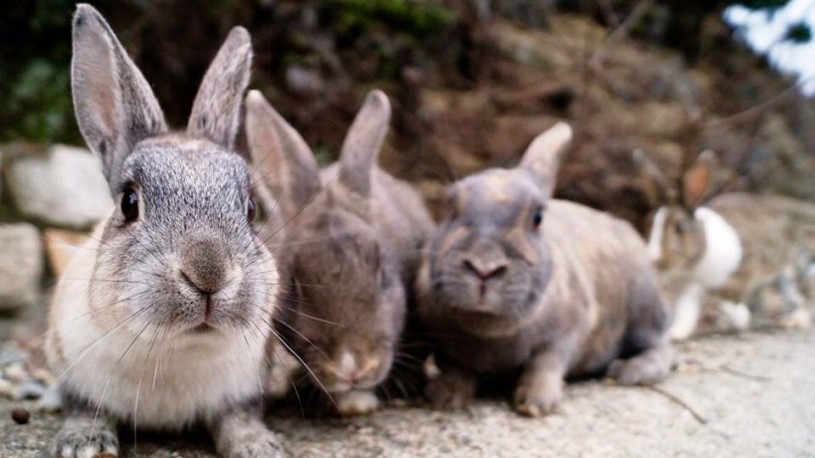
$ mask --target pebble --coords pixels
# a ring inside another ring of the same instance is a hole
[[[54,382],[54,378],[50,371],[42,368],[38,368],[31,371],[31,376],[34,380],[38,381],[47,386],[51,386]]]
[[[8,366],[15,363],[21,363],[26,360],[26,356],[23,352],[19,351],[16,347],[10,345],[0,349],[0,368]]]
[[[0,398],[12,398],[15,393],[15,388],[13,384],[9,381],[2,378],[0,378]]]
[[[37,381],[29,380],[24,382],[19,386],[15,397],[19,400],[33,400],[40,399],[45,394],[47,390],[46,386]]]
[[[21,362],[16,362],[6,367],[4,371],[4,378],[12,382],[19,383],[27,379],[28,375],[26,370]]]
[[[55,386],[51,386],[36,403],[36,410],[51,413],[61,411],[61,397]]]
[[[20,425],[23,425],[28,423],[30,419],[31,415],[29,411],[24,408],[18,407],[11,410],[11,416],[14,422]]]

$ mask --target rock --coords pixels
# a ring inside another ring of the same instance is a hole
[[[291,65],[286,70],[286,83],[288,88],[293,92],[302,95],[315,95],[323,92],[325,85],[321,77],[317,71],[298,65]]]
[[[54,145],[42,154],[30,154],[22,155],[11,162],[5,170],[5,177],[11,200],[16,208],[26,216],[52,225],[75,228],[87,228],[104,217],[113,205],[108,186],[104,177],[99,159],[86,150],[62,145]]]
[[[29,380],[29,381],[24,382],[19,386],[15,396],[17,400],[36,400],[42,398],[48,390],[46,386],[39,382]]]
[[[42,252],[42,245],[39,232],[34,226],[26,223],[19,223],[4,226],[0,226],[0,264],[0,310],[12,310],[30,306],[36,303],[40,297],[40,282],[43,271]]]
[[[15,392],[14,385],[10,381],[0,378],[0,398],[6,398],[10,399],[13,398]]]
[[[61,396],[56,386],[51,386],[44,392],[42,396],[35,405],[35,409],[39,412],[45,412],[52,413],[60,411],[62,407],[62,401]]]
[[[31,415],[29,411],[24,408],[18,407],[11,410],[11,416],[14,422],[20,425],[23,425],[28,423],[30,419]]]
[[[3,374],[5,379],[9,380],[13,382],[19,383],[28,378],[28,374],[24,367],[23,363],[18,362],[10,365],[4,369]]]
[[[67,230],[50,228],[45,230],[43,235],[45,242],[46,251],[51,269],[56,276],[61,275],[76,250],[81,249],[81,245],[88,239],[88,235]]]

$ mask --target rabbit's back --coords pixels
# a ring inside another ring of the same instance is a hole
[[[548,211],[548,219],[544,223],[546,242],[550,245],[554,267],[553,277],[542,300],[556,306],[566,304],[583,309],[583,313],[574,312],[575,316],[583,315],[586,328],[581,354],[571,371],[573,375],[597,371],[607,364],[626,344],[625,334],[632,321],[654,318],[667,322],[667,312],[657,292],[655,275],[650,267],[644,241],[630,224],[615,217],[572,202],[551,200]]]

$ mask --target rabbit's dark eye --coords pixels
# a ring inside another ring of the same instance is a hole
[[[256,206],[253,199],[251,198],[250,198],[247,203],[247,220],[251,223],[255,221],[256,213]]]
[[[125,222],[131,222],[137,219],[139,215],[139,194],[131,187],[127,187],[123,192],[120,206]]]
[[[532,219],[532,223],[534,228],[538,228],[542,222],[543,220],[543,210],[541,209],[537,209],[533,214]]]

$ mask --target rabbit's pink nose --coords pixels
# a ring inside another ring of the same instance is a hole
[[[507,263],[505,260],[483,261],[477,258],[465,258],[463,262],[466,269],[474,274],[483,282],[491,278],[501,277],[507,271]]]

